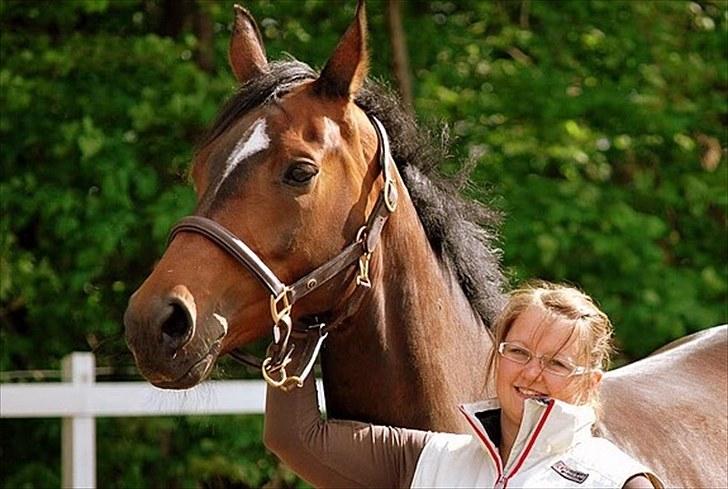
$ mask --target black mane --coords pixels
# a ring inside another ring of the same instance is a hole
[[[357,96],[355,101],[365,112],[378,118],[386,129],[390,140],[391,152],[403,178],[433,249],[452,266],[467,297],[486,325],[490,325],[503,304],[504,279],[500,266],[501,251],[496,246],[498,240],[497,229],[499,214],[478,202],[461,197],[455,179],[449,179],[437,172],[438,166],[448,158],[446,134],[436,137],[432,132],[419,129],[415,121],[402,107],[395,95],[381,84],[368,80]],[[223,133],[231,124],[249,110],[281,97],[303,82],[317,77],[317,73],[306,64],[296,61],[271,62],[268,71],[244,84],[222,109],[203,141],[202,146],[206,145]]]

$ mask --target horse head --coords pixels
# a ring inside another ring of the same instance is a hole
[[[365,9],[360,1],[356,16],[318,77],[307,65],[293,61],[269,64],[258,28],[250,14],[237,5],[229,50],[229,63],[241,88],[227,104],[194,158],[191,174],[197,196],[195,215],[216,222],[245,244],[284,283],[292,283],[326,262],[355,240],[358,232],[371,212],[384,185],[377,162],[378,140],[371,120],[352,100],[366,78],[367,65]],[[132,296],[124,317],[127,341],[142,374],[155,385],[166,388],[188,388],[202,381],[210,372],[218,356],[271,333],[270,293],[227,252],[199,233],[176,232],[154,270]],[[349,267],[301,301],[292,313],[294,321],[303,316],[335,311],[346,303],[356,288],[353,278],[356,267]]]

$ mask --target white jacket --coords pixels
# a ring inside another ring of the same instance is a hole
[[[577,406],[554,400],[542,401],[527,399],[524,405],[524,415],[508,460],[503,464],[497,447],[484,427],[484,422],[491,433],[500,430],[497,399],[461,406],[460,410],[467,419],[473,431],[473,435],[440,433],[434,434],[422,450],[412,481],[412,487],[489,488],[621,488],[631,476],[645,473],[656,487],[664,487],[661,481],[647,468],[622,451],[609,441],[592,435],[591,428],[595,420],[594,410],[587,406]]]

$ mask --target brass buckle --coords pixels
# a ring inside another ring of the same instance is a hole
[[[370,288],[372,284],[369,277],[369,264],[371,256],[371,252],[363,254],[359,259],[358,263],[359,265],[359,273],[357,274],[356,281],[357,286],[362,286],[366,288]]]
[[[290,359],[289,357],[283,364],[278,367],[272,368],[270,370],[272,372],[276,370],[280,371],[280,378],[278,379],[273,378],[269,373],[269,368],[272,361],[272,357],[267,357],[263,362],[261,370],[266,383],[275,388],[280,388],[285,391],[290,390],[293,386],[302,387],[303,383],[302,379],[298,376],[288,376],[285,368]]]
[[[387,178],[385,181],[383,192],[385,206],[389,210],[390,214],[394,212],[397,206],[397,202],[398,196],[395,181],[391,178]]]
[[[372,253],[367,247],[367,226],[362,226],[357,233],[356,240],[361,242],[364,252],[359,258],[358,265],[359,263],[359,271],[356,278],[356,286],[363,286],[367,288],[371,288],[371,282],[369,276],[369,263]]]
[[[282,322],[286,327],[286,343],[292,327],[291,313],[292,305],[290,302],[289,295],[291,291],[290,287],[285,286],[278,296],[271,295],[270,300],[270,310],[274,325],[273,329],[274,343],[278,344],[281,338],[280,325]],[[278,307],[280,303],[282,303],[282,307]]]

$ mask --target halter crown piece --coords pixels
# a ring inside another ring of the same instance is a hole
[[[396,209],[398,196],[396,181],[392,178],[397,169],[391,167],[393,162],[385,129],[377,118],[368,115],[378,138],[378,160],[384,180],[384,186],[366,223],[360,228],[354,241],[334,257],[291,285],[284,284],[253,250],[226,228],[213,220],[202,216],[188,216],[181,219],[171,230],[168,243],[180,232],[191,232],[201,234],[216,244],[243,265],[270,293],[270,310],[273,323],[272,332],[273,340],[267,350],[265,359],[261,360],[247,353],[235,350],[229,354],[242,363],[260,369],[265,380],[270,385],[287,391],[296,386],[301,387],[312,368],[319,350],[331,327],[321,323],[303,327],[293,326],[292,309],[295,303],[327,282],[358,260],[359,269],[356,279],[357,286],[370,287],[369,262],[385,224],[391,213]],[[300,359],[290,373],[285,369],[292,361],[292,354],[297,343],[302,351]]]

